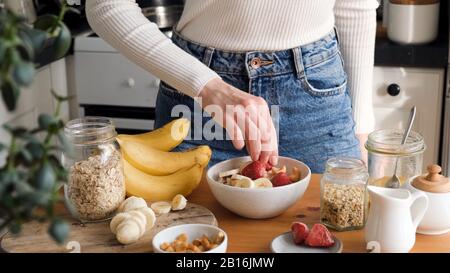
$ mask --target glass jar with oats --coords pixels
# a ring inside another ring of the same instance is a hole
[[[119,146],[115,139],[117,134],[112,120],[107,118],[97,117],[84,117],[86,118],[76,119],[67,123],[64,130],[70,147],[69,151],[62,154],[62,161],[68,172],[68,182],[64,188],[66,204],[69,210],[74,217],[82,221],[101,221],[111,218],[124,199],[126,194],[122,160]]]
[[[329,227],[338,231],[343,231],[359,229],[363,228],[366,221],[368,209],[368,200],[367,187],[369,175],[364,163],[360,159],[339,157],[329,159],[326,164],[326,170],[321,179],[321,198],[320,215],[321,223]]]

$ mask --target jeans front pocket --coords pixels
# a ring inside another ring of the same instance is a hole
[[[306,91],[312,95],[321,97],[326,96],[336,96],[345,93],[347,86],[347,75],[344,69],[344,63],[340,52],[338,51],[322,61],[305,67],[305,74],[303,79],[303,83]]]

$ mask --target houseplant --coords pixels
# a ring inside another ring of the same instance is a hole
[[[58,154],[68,148],[62,131],[64,125],[59,116],[60,106],[67,98],[58,96],[55,92],[51,91],[57,102],[56,111],[52,114],[39,114],[36,128],[15,127],[5,123],[2,128],[7,131],[12,138],[6,143],[1,138],[0,143],[0,153],[6,153],[6,162],[0,169],[0,230],[7,229],[13,233],[19,233],[24,222],[35,220],[40,221],[51,221],[49,228],[49,233],[57,242],[62,243],[69,233],[69,225],[55,215],[55,206],[63,200],[60,194],[60,188],[67,179],[67,174],[60,161]],[[64,56],[70,47],[71,39],[70,32],[62,21],[67,9],[64,5],[59,16],[47,15],[39,18],[32,26],[27,24],[25,19],[6,9],[0,9],[0,87],[3,101],[8,111],[15,111],[20,95],[21,89],[31,84],[36,73],[34,59],[45,48],[51,47],[55,59]]]

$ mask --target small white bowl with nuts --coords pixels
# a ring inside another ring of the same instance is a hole
[[[204,224],[181,224],[183,225],[178,225],[167,228],[161,231],[154,236],[152,242],[154,253],[226,253],[228,239],[226,234],[223,230],[216,226]]]

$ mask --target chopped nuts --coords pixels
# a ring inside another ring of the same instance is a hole
[[[332,184],[324,184],[323,189],[321,209],[321,221],[334,227],[337,229],[345,229],[353,227],[360,227],[364,226],[366,205],[366,192],[365,185],[361,184],[352,184],[348,185]]]
[[[125,198],[125,184],[120,153],[110,145],[101,145],[97,154],[91,156],[84,160],[77,162],[70,167],[69,178],[66,194],[78,217],[84,220],[98,220],[107,218],[118,208]]]
[[[176,241],[186,242],[187,240],[187,234],[184,233],[180,235],[176,238]]]
[[[164,242],[160,246],[161,250],[168,252],[187,253],[199,253],[203,252],[208,251],[217,247],[224,241],[225,235],[223,232],[219,232],[212,241],[208,236],[204,235],[199,238],[193,240],[192,243],[188,243],[187,234],[183,233],[176,237],[175,241],[171,243]]]

